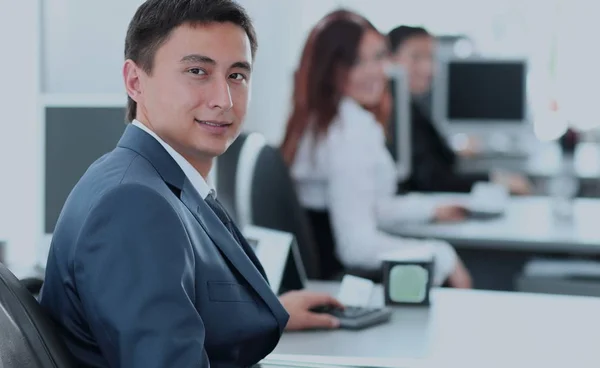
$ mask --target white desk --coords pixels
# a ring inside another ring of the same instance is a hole
[[[435,238],[448,241],[455,247],[472,274],[477,288],[495,290],[515,290],[514,280],[520,274],[525,263],[532,258],[552,256],[600,257],[600,226],[598,219],[600,212],[600,199],[576,199],[574,203],[574,215],[572,221],[568,222],[557,220],[553,214],[551,197],[512,197],[504,215],[495,219],[478,220],[474,219],[459,223],[447,224],[434,223],[393,228],[393,233],[407,237],[422,238]],[[466,195],[446,194],[433,195],[443,201],[453,198],[459,201],[467,199]]]
[[[372,358],[423,359],[437,367],[598,367],[600,363],[600,350],[597,345],[600,340],[600,299],[483,291],[464,291],[448,289],[434,289],[432,293],[432,304],[429,308],[419,307],[396,307],[390,323],[361,331],[326,331],[286,332],[274,353],[279,354],[289,354]],[[309,289],[337,293],[337,283],[314,283],[309,284]],[[372,301],[372,305],[382,305],[382,289],[378,288]]]
[[[538,251],[546,253],[560,253],[596,255],[600,254],[600,199],[576,199],[574,203],[574,215],[572,222],[558,221],[553,215],[551,198],[547,197],[512,197],[505,214],[498,218],[482,220],[469,220],[460,223],[444,224],[434,223],[399,227],[393,230],[395,234],[408,237],[423,238],[434,238],[446,240],[458,247],[481,248],[489,248],[505,250],[528,251]],[[455,198],[460,201],[467,199],[466,195],[442,195],[437,195],[441,199]]]

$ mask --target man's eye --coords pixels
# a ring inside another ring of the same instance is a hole
[[[206,74],[203,69],[197,68],[193,68],[188,70],[189,73],[198,75],[202,75]]]
[[[230,75],[231,78],[236,80],[238,81],[242,81],[247,79],[245,75],[241,73],[234,73]]]

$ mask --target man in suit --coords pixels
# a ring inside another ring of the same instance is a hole
[[[284,295],[279,299],[271,292],[262,267],[244,238],[223,209],[206,180],[214,158],[223,153],[238,135],[247,109],[252,68],[256,46],[256,36],[250,20],[243,8],[231,0],[148,0],[138,9],[129,26],[125,46],[124,80],[128,96],[128,126],[116,148],[91,166],[68,197],[54,233],[40,302],[57,324],[79,367],[168,367],[249,366],[259,361],[275,347],[284,328],[335,327],[336,321],[326,316],[309,313],[309,309],[317,305],[338,303],[329,296],[298,291]]]

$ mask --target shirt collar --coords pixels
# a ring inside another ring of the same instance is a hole
[[[176,162],[201,197],[204,199],[210,194],[216,196],[215,190],[185,158],[163,140],[153,131],[142,123],[137,120],[133,120],[131,124],[141,129],[156,139]]]

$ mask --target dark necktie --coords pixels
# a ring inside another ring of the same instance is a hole
[[[241,248],[246,254],[250,259],[259,272],[263,277],[267,283],[269,283],[266,276],[264,269],[259,261],[256,256],[253,250],[248,246],[246,242],[242,242],[238,235],[233,222],[225,209],[221,204],[215,197],[213,193],[211,193],[206,197],[205,201],[217,216],[220,220],[226,227]]]
[[[206,197],[205,201],[217,216],[220,220],[226,227],[231,234],[240,246],[242,243],[238,237],[236,231],[234,227],[233,222],[225,209],[218,200],[214,196],[212,192]]]

